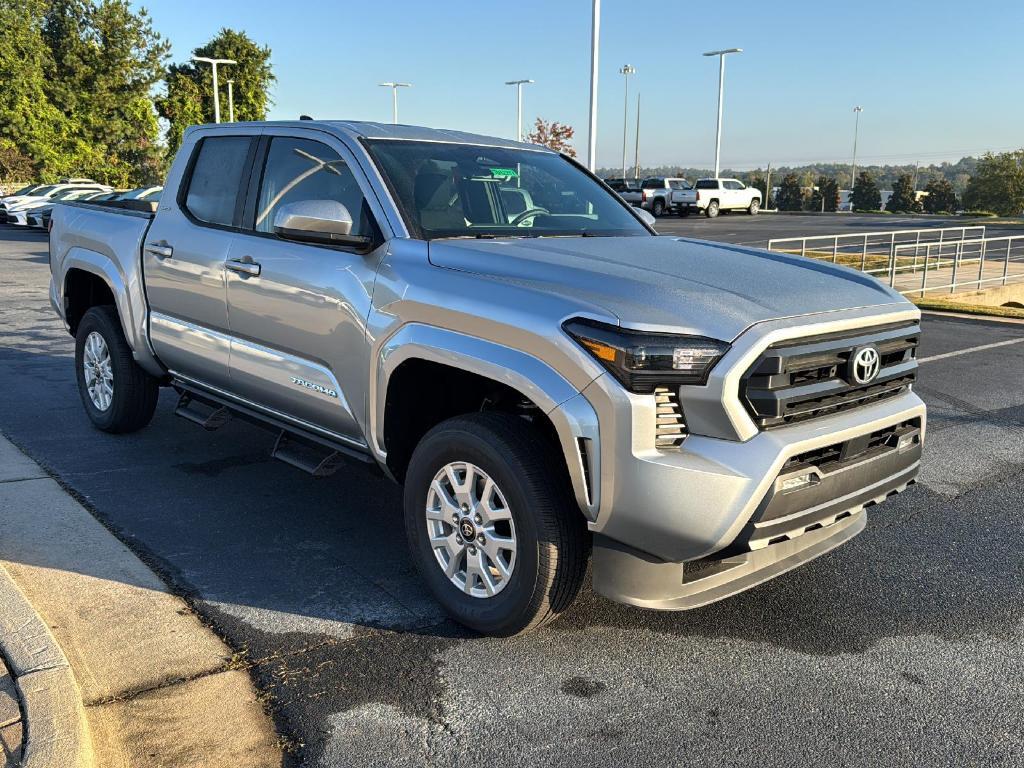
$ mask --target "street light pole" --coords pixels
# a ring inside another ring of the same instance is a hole
[[[523,84],[533,84],[535,81],[531,79],[522,79],[520,80],[506,81],[505,85],[512,85],[516,86],[517,92],[516,134],[516,139],[521,142],[523,140],[522,121],[522,88]]]
[[[237,64],[236,60],[224,59],[217,59],[206,57],[192,56],[193,61],[211,64],[212,68],[213,101],[214,105],[214,119],[215,123],[220,123],[220,118],[218,76],[217,66],[221,64]]]
[[[860,114],[864,109],[860,106],[855,106],[853,110],[855,114],[855,127],[851,176],[851,211],[852,209],[852,196],[856,181],[857,153],[857,146],[859,127],[859,118]]]
[[[637,113],[635,137],[634,178],[639,180],[639,142],[640,120],[640,95],[638,92],[637,97]]]
[[[628,80],[630,75],[636,73],[636,68],[626,63],[619,71],[624,77],[625,88],[624,95],[624,112],[622,154],[622,178],[626,179],[626,149],[627,143],[628,111]]]
[[[715,177],[718,177],[720,170],[720,154],[723,108],[725,56],[729,54],[742,52],[742,48],[734,48],[703,53],[705,57],[718,56],[720,60],[719,77],[718,116],[717,121],[715,155]]]
[[[588,154],[588,169],[592,172],[596,172],[596,144],[597,122],[598,78],[599,50],[600,24],[600,0],[593,0],[592,7],[591,72],[591,85],[589,113]]]
[[[404,87],[411,87],[411,83],[397,82],[383,82],[378,85],[382,87],[388,87],[392,89],[393,101],[393,124],[398,124],[398,96],[397,98],[398,89]]]
[[[233,80],[229,78],[226,82],[228,89],[229,111],[229,122],[234,122],[233,97]]]

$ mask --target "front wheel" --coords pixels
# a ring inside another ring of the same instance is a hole
[[[159,391],[158,381],[138,366],[124,336],[118,316],[112,306],[98,306],[88,309],[76,329],[76,350],[75,359],[77,379],[81,398],[87,414],[94,425],[101,430],[113,433],[135,432],[149,423],[155,410]]]
[[[584,577],[587,555],[583,518],[570,494],[561,457],[543,434],[522,418],[500,413],[478,413],[450,419],[430,430],[415,449],[407,472],[404,495],[405,529],[413,561],[433,595],[456,621],[482,633],[507,636],[531,631],[554,619],[572,604]]]
[[[751,200],[748,210],[749,215],[757,215],[759,211],[760,204],[759,200],[755,198]]]
[[[705,210],[705,214],[707,218],[714,218],[718,216],[720,209],[718,201],[710,201]]]

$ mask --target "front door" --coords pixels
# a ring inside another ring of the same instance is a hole
[[[369,364],[365,331],[376,268],[385,248],[364,192],[368,185],[346,149],[334,139],[302,138],[290,135],[268,135],[261,149],[263,167],[256,170],[243,234],[234,240],[227,262],[227,301],[231,335],[231,390],[263,407],[355,443],[365,445],[360,424],[364,417]],[[373,237],[374,247],[359,253],[356,249],[285,240],[273,232],[274,215],[281,205],[306,200],[334,200],[346,206],[353,220],[352,234]]]
[[[219,388],[228,387],[229,330],[225,289],[225,261],[236,234],[257,135],[216,135],[201,138],[194,146],[190,160],[178,182],[183,192],[178,199],[164,198],[143,245],[144,274],[150,311],[150,339],[157,356],[175,374]]]

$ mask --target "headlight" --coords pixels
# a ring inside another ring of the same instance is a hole
[[[585,319],[572,319],[563,324],[563,329],[582,346],[628,389],[636,393],[649,393],[659,386],[676,386],[686,384],[704,384],[712,367],[729,349],[729,344],[708,338],[636,331]]]

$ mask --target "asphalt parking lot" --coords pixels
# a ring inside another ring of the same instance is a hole
[[[472,636],[448,621],[418,583],[405,552],[398,489],[355,466],[318,481],[268,457],[274,436],[237,421],[212,434],[173,416],[174,392],[165,391],[152,426],[134,435],[110,436],[92,429],[79,402],[73,371],[73,344],[48,305],[45,235],[0,228],[0,430],[48,469],[199,610],[245,659],[307,766],[540,765],[596,766],[709,764],[718,766],[917,765],[1024,765],[1024,342],[1024,325],[927,315],[919,392],[929,404],[929,432],[921,483],[871,513],[867,530],[845,547],[739,597],[696,611],[664,615],[612,604],[585,589],[571,612],[542,632],[508,641]],[[813,232],[799,218],[835,228],[833,218],[769,216],[661,219],[662,231],[755,244],[773,233]],[[886,217],[884,226],[906,226],[896,217]],[[844,217],[843,226],[857,226],[861,217]]]

